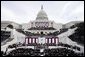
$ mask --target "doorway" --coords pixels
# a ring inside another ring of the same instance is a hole
[[[42,30],[41,32],[41,36],[43,34]]]

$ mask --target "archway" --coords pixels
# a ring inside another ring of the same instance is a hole
[[[43,34],[42,30],[41,33],[42,34]]]

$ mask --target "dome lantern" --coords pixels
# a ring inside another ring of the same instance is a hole
[[[38,13],[36,19],[37,20],[48,20],[47,14],[46,13],[43,9],[43,5],[41,5],[41,9]]]
[[[43,5],[41,5],[41,10],[43,10]]]

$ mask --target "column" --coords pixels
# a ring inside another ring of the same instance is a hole
[[[57,45],[59,42],[59,38],[57,38]]]
[[[29,37],[28,39],[28,45],[29,43]]]
[[[51,44],[52,42],[52,37],[51,39]]]
[[[29,38],[29,43],[31,43],[31,38]]]
[[[28,44],[28,38],[26,38],[26,44]]]
[[[56,45],[56,38],[54,38],[54,42]]]
[[[49,43],[51,43],[51,38],[49,38]]]
[[[47,38],[47,44],[49,44],[49,38]]]
[[[32,43],[34,43],[34,38],[32,38]]]
[[[34,38],[34,43],[36,43],[36,38]]]
[[[48,39],[47,41],[47,37],[45,40],[45,43],[47,43]]]
[[[33,43],[33,38],[31,38],[31,43]]]
[[[54,38],[52,38],[52,43],[54,43]]]
[[[56,37],[56,44],[58,44],[58,39]]]
[[[25,45],[26,43],[26,37],[25,39]]]

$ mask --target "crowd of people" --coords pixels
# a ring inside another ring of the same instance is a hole
[[[11,33],[10,31],[1,31],[1,42],[9,38]]]
[[[82,53],[75,53],[74,51],[64,48],[59,48],[55,49],[49,49],[45,50],[45,56],[84,56],[84,54]]]
[[[77,45],[74,46],[62,43],[59,43],[58,46],[67,47],[68,48],[75,49],[79,51],[80,51],[80,47],[76,46]]]
[[[68,36],[71,40],[83,45],[84,47],[84,22],[80,22],[80,23],[74,25],[69,28],[73,28],[77,27],[77,30],[76,28],[75,33],[73,33],[73,34]]]
[[[36,49],[34,49],[28,48],[30,49],[26,48],[19,48],[17,49],[16,49],[12,51],[8,54],[5,56],[41,56],[39,55],[40,51],[39,53],[40,50]]]
[[[84,54],[82,53],[76,53],[73,51],[65,48],[61,48],[51,49],[44,49],[44,51],[42,52],[40,52],[40,49],[36,49],[26,48],[19,48],[14,50],[13,50],[10,52],[8,52],[10,53],[5,55],[8,56],[42,56],[40,55],[47,56],[84,56]],[[2,52],[1,52],[2,55],[6,54]]]
[[[15,30],[26,35],[27,36],[33,36],[42,35],[39,33],[33,33],[26,31],[25,31],[22,29],[17,29]],[[67,31],[68,31],[68,28],[64,28],[60,29],[60,31],[56,31],[52,33],[51,32],[47,34],[42,34],[45,35],[54,35],[55,36]],[[47,29],[51,30],[55,30],[55,28],[51,27],[45,27],[39,28],[33,27],[28,30],[34,30],[32,29],[39,30],[49,30]]]
[[[68,49],[69,48],[80,51],[80,47],[76,46],[77,45],[74,46],[66,44],[60,42],[57,44],[49,44],[51,45],[47,44],[41,44],[43,45],[35,43],[33,44],[28,44],[22,43],[18,42],[20,43],[15,43],[11,45],[8,46],[8,48],[15,48],[25,46],[33,46],[31,45],[39,47],[42,46],[59,46],[66,47]]]
[[[58,46],[67,47],[69,48],[62,48],[48,49],[44,49],[44,53],[43,51],[41,54],[40,49],[36,49],[26,48],[18,48],[16,47],[24,46],[25,46],[25,45],[19,42],[18,44],[9,45],[8,48],[8,49],[12,48],[10,49],[14,48],[16,49],[12,51],[8,54],[6,54],[6,53],[2,51],[1,53],[2,55],[11,56],[41,56],[42,53],[44,56],[84,56],[84,54],[82,53],[74,53],[76,52],[72,50],[75,49],[79,51],[80,51],[80,48],[76,46],[72,46],[67,44],[59,43]],[[72,49],[67,49],[70,48]],[[39,46],[40,46],[40,45],[39,44]]]
[[[11,50],[9,54],[6,54],[6,52],[1,51],[1,54],[3,56],[3,55],[6,55],[6,56],[40,56],[43,55],[43,56],[84,56],[84,53],[75,53],[75,51],[73,51],[73,49],[80,51],[80,48],[76,46],[72,46],[67,44],[59,43],[58,46],[67,47],[67,48],[45,49],[44,52],[40,52],[40,50],[39,49],[19,48],[17,49],[17,47],[20,47],[20,46],[25,46],[24,42],[23,44],[22,43],[19,43],[19,44],[13,44],[13,45],[9,45],[8,48],[11,48],[12,49],[12,48],[15,48],[15,50],[12,50],[12,51]],[[4,32],[4,31],[1,31],[1,41],[5,40],[11,36],[7,34],[10,34],[10,32]],[[53,33],[53,35],[57,35],[68,30],[68,29],[61,29],[60,32],[58,32],[57,31]],[[25,32],[23,30],[16,30],[24,34],[26,34],[26,35],[35,35],[35,34],[32,34],[33,33]],[[29,45],[37,45],[37,44],[29,44]],[[46,44],[47,46],[49,46],[49,44]],[[54,44],[50,44],[52,46],[53,45],[54,46]],[[68,48],[71,48],[72,50],[69,49]],[[38,44],[39,46],[38,47],[40,47],[40,45]],[[52,29],[51,27],[50,29]],[[5,33],[5,34],[4,34]],[[37,35],[37,34],[36,35]],[[52,35],[52,34],[51,35]]]
[[[50,49],[46,48],[48,49],[44,49],[43,53],[42,51],[41,53],[39,48],[35,49],[27,48],[18,48],[16,47],[24,46],[25,46],[25,45],[19,42],[19,43],[11,45],[8,46],[8,49],[16,48],[8,53],[10,54],[6,54],[6,52],[1,51],[2,56],[3,55],[10,56],[42,56],[40,55],[47,56],[84,56],[84,54],[82,53],[77,53],[74,51],[72,50],[75,49],[77,50],[80,51],[80,48],[76,46],[72,46],[67,44],[59,43],[58,46],[67,47],[69,48],[60,48]],[[72,49],[67,49],[70,48]],[[39,46],[40,46],[40,45],[39,44]]]
[[[56,31],[52,33],[48,33],[47,35],[52,35],[56,36],[64,32],[68,31],[68,28],[64,28],[60,29],[60,31]]]

